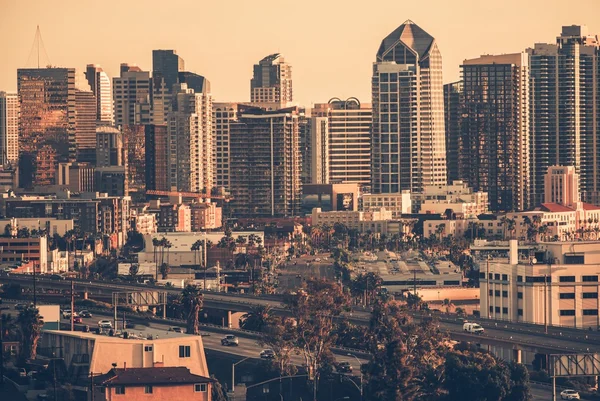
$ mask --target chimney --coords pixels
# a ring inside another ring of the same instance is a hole
[[[126,369],[126,362],[124,362],[124,372]]]
[[[518,263],[518,240],[512,238],[509,242],[509,264],[512,265],[517,265]]]

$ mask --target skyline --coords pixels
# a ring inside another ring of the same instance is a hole
[[[83,73],[87,64],[100,64],[111,78],[118,76],[119,63],[134,63],[151,72],[152,49],[174,49],[186,61],[186,69],[204,76],[211,82],[215,101],[248,101],[253,65],[268,54],[280,52],[293,67],[295,102],[304,106],[324,102],[333,97],[357,97],[361,102],[370,103],[370,78],[380,40],[409,18],[436,38],[442,55],[444,84],[459,79],[459,65],[464,60],[482,55],[519,52],[538,43],[554,43],[563,25],[587,25],[591,34],[600,34],[600,22],[594,18],[599,8],[596,0],[583,0],[577,8],[561,8],[560,2],[535,0],[527,3],[509,0],[501,4],[479,4],[471,0],[457,0],[451,6],[440,0],[435,0],[425,9],[417,4],[395,4],[388,1],[370,2],[368,7],[344,8],[342,17],[339,3],[320,3],[310,0],[299,6],[268,0],[255,4],[199,4],[186,0],[173,0],[168,8],[177,12],[169,14],[165,10],[136,3],[119,3],[114,0],[108,0],[90,11],[88,5],[72,0],[66,0],[57,5],[34,0],[4,4],[0,18],[0,33],[3,37],[19,39],[1,41],[0,50],[5,57],[0,68],[0,90],[16,92],[16,69],[25,67],[32,48],[36,25],[40,26],[45,47],[52,65],[76,68],[78,86],[87,88]],[[536,16],[535,25],[527,25],[532,15]],[[184,21],[188,15],[199,15],[194,20]],[[455,10],[469,10],[468,15]],[[338,63],[345,58],[348,65]]]

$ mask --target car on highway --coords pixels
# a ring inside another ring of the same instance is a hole
[[[320,258],[316,258],[315,261],[315,262],[319,262],[322,260]]]
[[[225,337],[221,339],[221,345],[226,346],[237,346],[239,345],[239,341],[237,337],[234,335],[226,335]]]
[[[342,373],[351,373],[352,371],[352,367],[349,362],[345,361],[342,361],[336,365],[336,371]]]
[[[263,359],[274,359],[275,357],[275,352],[271,349],[265,349],[260,352],[260,358]]]
[[[93,317],[91,313],[90,312],[86,310],[83,310],[79,312],[79,316],[83,318],[91,318]]]
[[[113,329],[112,328],[112,322],[109,320],[100,320],[98,323],[98,327],[102,329],[103,328]]]
[[[65,280],[65,277],[61,275],[57,274],[54,274],[50,276],[51,280]]]
[[[568,389],[566,390],[564,390],[560,393],[561,399],[566,400],[580,400],[580,396],[578,392],[574,390]]]
[[[178,333],[183,333],[182,328],[180,327],[169,327],[168,331]]]
[[[463,325],[463,330],[466,332],[476,334],[480,334],[484,333],[484,328],[478,324],[477,323],[465,322]]]
[[[62,313],[63,318],[66,319],[71,317],[71,309],[64,309]],[[76,317],[78,316],[77,312],[74,312],[73,316]]]
[[[83,323],[83,318],[80,316],[76,316],[73,318],[73,322],[76,323],[80,324]]]

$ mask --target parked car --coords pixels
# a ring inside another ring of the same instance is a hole
[[[463,324],[463,330],[467,332],[476,334],[480,334],[484,333],[484,328],[479,325],[480,324],[467,322]]]
[[[79,316],[83,318],[91,318],[93,317],[91,313],[90,312],[86,310],[83,310],[79,312]]]
[[[183,333],[182,328],[180,327],[169,327],[168,331],[178,333]]]
[[[574,390],[568,389],[566,390],[564,390],[560,393],[561,399],[566,400],[580,400],[580,396],[578,392]]]
[[[271,349],[265,349],[260,352],[260,358],[265,359],[274,359],[275,357],[275,352]]]
[[[226,335],[225,337],[221,339],[221,345],[226,346],[237,346],[239,345],[239,341],[237,337],[234,335]]]
[[[352,367],[349,362],[345,361],[344,361],[337,364],[336,367],[337,372],[344,373],[351,373],[352,371]]]
[[[320,258],[316,258],[315,260],[316,262],[320,262],[322,260]]]
[[[102,329],[102,328],[106,328],[111,329],[112,327],[112,322],[109,320],[100,320],[98,323],[98,327]]]

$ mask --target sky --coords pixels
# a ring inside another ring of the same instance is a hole
[[[203,75],[210,80],[214,101],[248,101],[252,66],[268,54],[280,52],[292,66],[294,101],[305,106],[328,101],[331,97],[358,97],[362,102],[370,103],[370,82],[373,62],[381,40],[409,18],[435,38],[442,53],[445,83],[458,80],[461,61],[482,55],[519,52],[540,42],[553,44],[563,25],[587,25],[590,33],[600,34],[600,0],[578,0],[575,6],[562,0],[371,0],[367,1],[351,0],[114,0],[0,0],[0,91],[16,91],[16,69],[37,66],[37,57],[30,57],[38,24],[50,63],[55,66],[77,68],[80,87],[86,88],[83,72],[86,64],[100,64],[111,77],[118,75],[120,62],[134,63],[150,71],[152,49],[174,49],[185,60],[186,70]]]

